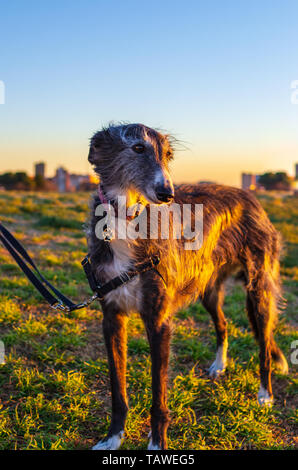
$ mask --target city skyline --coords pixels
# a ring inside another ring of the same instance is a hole
[[[53,176],[46,174],[47,162],[39,161],[34,163],[34,172],[33,176],[26,173],[32,180],[39,181],[39,188],[42,181],[47,182],[45,187],[43,188],[47,190],[57,188],[59,192],[64,192],[77,190],[83,186],[94,189],[101,179],[95,172],[82,174],[83,173],[71,173],[68,169],[63,166],[58,166]],[[285,183],[288,188],[297,192],[298,188],[298,162],[293,165],[294,171],[294,175],[289,174],[284,171],[271,173],[271,172],[266,171],[263,175],[259,173],[247,173],[243,171],[241,173],[241,182],[240,186],[242,189],[257,190],[266,189],[260,179],[265,177],[268,185],[268,178],[270,178],[270,183],[276,185],[279,181],[279,189],[285,188]],[[217,181],[201,180],[196,183],[218,183]],[[11,182],[11,176],[7,175],[8,179],[6,184],[8,184],[8,180]],[[5,177],[5,172],[1,175]]]
[[[25,171],[28,176],[33,177],[40,176],[50,181],[58,177],[58,173],[62,171],[74,179],[82,177],[84,178],[88,178],[89,182],[93,183],[93,184],[99,181],[98,176],[94,171],[82,173],[83,172],[72,172],[67,168],[63,165],[58,165],[55,169],[53,174],[51,175],[46,174],[47,162],[43,161],[39,161],[37,162],[33,162],[33,171],[29,172]],[[254,189],[257,185],[257,180],[261,173],[255,172],[246,172],[243,168],[239,176],[240,183],[236,186],[242,187],[242,189],[250,189],[253,185]],[[293,181],[298,180],[298,163],[294,163],[292,169],[293,171],[288,174],[284,169],[280,169],[280,172],[285,173],[290,177]],[[221,181],[210,180],[204,179],[196,181],[197,183],[208,182],[221,183]],[[189,181],[173,181],[176,183],[186,183]],[[10,172],[12,170],[7,170],[2,172],[2,174]],[[18,169],[14,172],[22,172],[22,169]],[[262,173],[271,173],[268,169]]]

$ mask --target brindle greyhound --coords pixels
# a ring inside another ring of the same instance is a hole
[[[167,376],[171,331],[171,318],[176,311],[193,301],[201,299],[203,305],[211,315],[216,329],[217,341],[216,358],[209,370],[210,376],[215,379],[224,371],[227,361],[227,324],[222,310],[223,296],[223,282],[237,269],[242,276],[247,293],[247,314],[260,349],[260,377],[261,381],[258,400],[261,405],[270,405],[273,399],[271,384],[271,358],[285,374],[288,366],[285,357],[274,341],[273,330],[277,320],[278,302],[281,298],[279,273],[280,238],[260,204],[250,192],[215,184],[204,184],[181,186],[175,190],[169,174],[168,165],[173,156],[173,139],[153,129],[140,124],[110,125],[94,135],[91,140],[89,158],[100,178],[100,191],[92,199],[91,217],[87,234],[93,272],[98,282],[106,282],[156,254],[160,256],[159,274],[154,270],[141,273],[133,280],[109,293],[102,301],[103,319],[103,331],[108,357],[112,398],[112,420],[107,436],[96,445],[94,449],[118,449],[123,438],[128,405],[126,390],[126,336],[127,314],[131,311],[138,311],[144,323],[150,346],[152,362],[152,398],[150,439],[148,449],[166,449],[169,414],[167,406]],[[127,207],[139,201],[145,206],[167,204],[169,208],[174,200],[176,204],[203,204],[203,244],[199,250],[185,250],[183,236],[179,239],[120,239],[116,236],[110,241],[98,238],[95,229],[99,219],[95,214],[96,206],[108,200],[118,215],[117,196],[126,196]]]

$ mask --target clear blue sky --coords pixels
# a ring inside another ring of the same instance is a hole
[[[22,169],[32,172],[33,161],[44,160],[48,161],[48,173],[52,174],[57,164],[62,164],[72,171],[89,171],[87,160],[88,140],[92,133],[110,120],[140,122],[169,130],[187,143],[187,149],[179,152],[173,170],[176,181],[210,179],[237,185],[242,170],[258,172],[283,169],[293,174],[293,165],[298,159],[298,105],[291,104],[291,82],[298,79],[297,47],[298,43],[298,2],[294,0],[230,0],[140,1],[64,0],[47,2],[32,0],[15,0],[1,4],[0,29],[0,78],[6,85],[6,103],[0,106],[0,171]]]

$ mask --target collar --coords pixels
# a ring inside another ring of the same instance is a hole
[[[109,204],[111,202],[107,200],[102,189],[101,185],[99,183],[98,188],[98,195],[101,202],[101,203],[105,204]]]

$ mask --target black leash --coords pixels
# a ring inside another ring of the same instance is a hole
[[[81,303],[75,304],[50,283],[41,273],[28,253],[18,240],[0,223],[0,240],[30,281],[43,297],[50,305],[54,309],[69,312],[86,307],[96,299],[103,300],[105,295],[136,277],[139,274],[150,270],[154,270],[161,276],[156,267],[160,261],[158,256],[151,256],[148,261],[137,265],[134,270],[128,271],[123,273],[102,285],[98,284],[96,280],[91,267],[89,254],[86,256],[81,263],[88,281],[91,289],[95,294]]]

